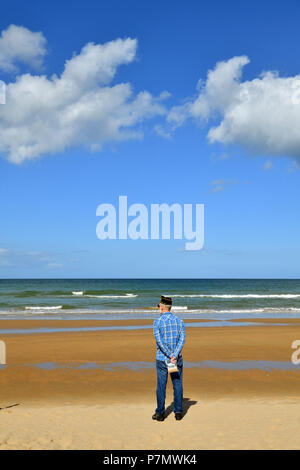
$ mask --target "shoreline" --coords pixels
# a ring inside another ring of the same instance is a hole
[[[47,320],[49,319],[42,320],[38,319],[26,319],[18,320],[7,319],[3,320],[0,320],[0,329],[26,329],[32,328],[33,323],[35,328],[40,328],[44,326],[49,327],[57,327],[59,326],[66,327],[70,325],[71,322],[74,327],[95,326],[111,326],[118,325],[122,326],[149,325],[153,325],[154,319],[135,319],[113,320],[114,319],[93,320],[87,319],[89,320],[82,319],[78,320],[70,319],[55,319]],[[202,320],[192,319],[187,322],[198,322],[215,321],[213,320]],[[300,318],[299,323],[300,325]]]
[[[6,319],[4,320],[0,320],[0,330],[25,330],[45,328],[54,328],[58,330],[61,328],[70,328],[70,324],[74,328],[96,327],[131,326],[152,326],[155,319],[124,319],[120,320],[108,319],[99,320],[83,319],[78,320],[70,319],[21,319]],[[185,324],[194,323],[211,323],[213,328],[213,323],[217,324],[222,323],[226,328],[229,323],[244,323],[274,325],[290,326],[291,325],[300,325],[300,318],[248,318],[239,318],[227,320],[205,319],[183,319]],[[0,333],[0,336],[7,334],[5,333]],[[55,332],[51,333],[48,334],[55,334]]]

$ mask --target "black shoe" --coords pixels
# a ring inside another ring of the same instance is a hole
[[[175,419],[177,420],[181,420],[182,418],[183,417],[181,412],[176,412],[175,415]]]
[[[153,420],[162,421],[164,421],[164,414],[161,414],[155,413],[152,417]]]

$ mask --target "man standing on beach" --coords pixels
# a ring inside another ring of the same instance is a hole
[[[185,340],[185,326],[183,320],[171,313],[172,299],[168,297],[161,296],[159,307],[161,313],[159,318],[155,319],[154,324],[154,334],[157,346],[156,359],[157,381],[157,388],[156,392],[157,400],[157,407],[152,419],[159,421],[164,421],[166,388],[168,377],[168,368],[166,362],[171,362],[177,366],[178,371],[170,373],[172,381],[174,394],[174,411],[176,420],[182,420],[182,414],[183,390],[182,382],[183,362],[181,353]]]

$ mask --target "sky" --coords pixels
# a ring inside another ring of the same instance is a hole
[[[300,88],[299,31],[300,3],[296,1],[281,2],[197,1],[90,1],[11,1],[1,6],[0,25],[0,79],[5,85],[5,103],[0,104],[0,278],[299,278],[300,240],[299,200],[300,192]],[[118,202],[121,195],[127,195],[128,205],[139,203],[150,209],[151,204],[204,204],[204,245],[201,250],[189,251],[185,249],[185,240],[119,239],[100,240],[96,234],[98,205],[106,203],[113,205],[118,213]]]

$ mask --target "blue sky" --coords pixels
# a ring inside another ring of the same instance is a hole
[[[299,212],[300,112],[296,94],[300,71],[298,56],[300,2],[245,2],[113,1],[57,2],[13,1],[1,7],[0,28],[0,78],[7,86],[6,104],[0,105],[0,160],[1,190],[0,278],[108,277],[259,278],[267,277],[299,278]],[[205,204],[205,245],[201,251],[189,252],[184,250],[184,240],[99,240],[96,236],[96,208],[101,202],[117,205],[119,195],[127,195],[129,204],[180,203]],[[67,96],[70,83],[74,92]],[[100,64],[98,70],[93,68],[98,59]]]

